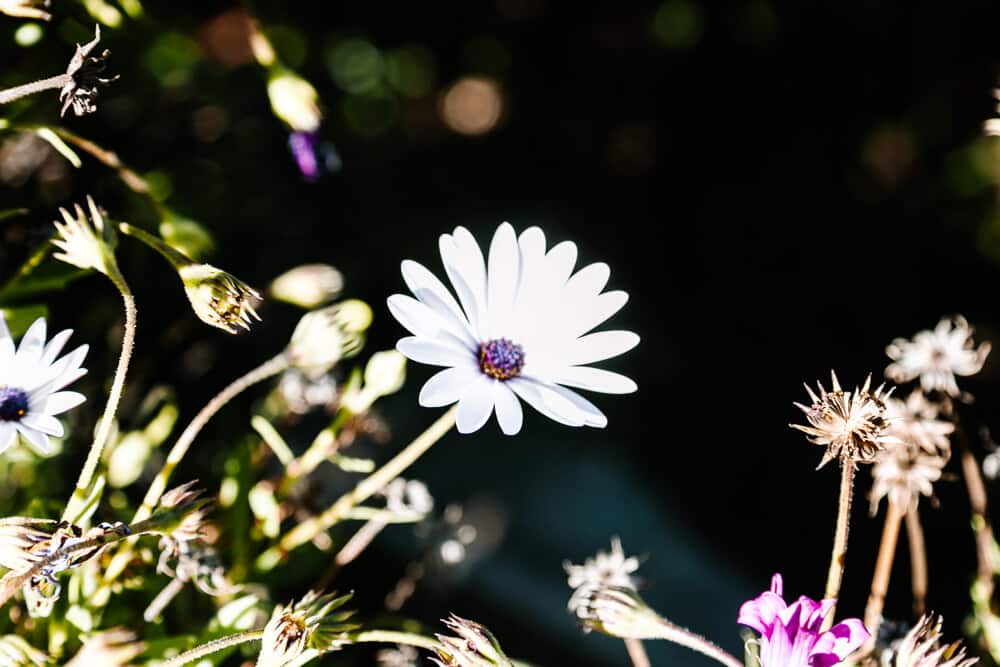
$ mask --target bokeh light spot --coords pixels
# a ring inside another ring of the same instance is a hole
[[[440,114],[445,124],[457,133],[468,135],[481,135],[494,129],[500,119],[503,109],[503,97],[499,86],[495,80],[483,77],[465,77],[453,84],[442,97],[440,104]]]

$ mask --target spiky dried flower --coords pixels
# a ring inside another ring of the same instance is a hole
[[[110,51],[106,49],[96,56],[90,55],[100,41],[100,32],[99,25],[95,25],[95,36],[92,41],[82,45],[77,44],[76,51],[70,62],[66,71],[67,81],[60,92],[59,100],[63,102],[61,110],[62,117],[71,107],[76,116],[83,116],[96,111],[95,103],[100,87],[105,87],[118,79],[117,75],[107,78],[100,76],[105,70]]]
[[[929,455],[943,455],[946,460],[950,456],[951,446],[949,437],[954,431],[955,427],[953,423],[938,419],[941,408],[939,404],[928,401],[922,390],[916,388],[905,401],[892,397],[886,399],[886,417],[889,424],[888,433],[907,444],[918,448]]]
[[[844,465],[873,462],[880,451],[896,440],[887,433],[886,407],[884,402],[892,393],[891,387],[887,392],[882,384],[872,392],[870,374],[860,389],[856,387],[854,391],[843,391],[835,373],[831,371],[832,388],[829,392],[817,381],[818,396],[806,384],[805,388],[812,402],[810,406],[795,403],[805,414],[810,426],[792,424],[788,425],[807,434],[809,441],[826,448],[817,470],[836,457]]]
[[[238,327],[249,330],[252,319],[261,320],[253,307],[261,298],[258,292],[231,274],[208,264],[188,264],[178,269],[187,296],[196,315],[205,323],[233,334],[238,332]]]
[[[973,329],[961,315],[941,319],[933,330],[925,330],[917,333],[912,340],[897,338],[886,349],[886,353],[894,361],[885,370],[886,377],[896,382],[906,382],[919,377],[921,388],[926,392],[939,391],[956,398],[961,395],[955,376],[971,376],[980,371],[991,348],[990,342],[983,342],[976,346],[972,338]]]
[[[312,590],[288,607],[278,604],[264,629],[261,651],[257,663],[257,667],[283,667],[297,658],[308,648],[321,653],[337,650],[349,641],[345,634],[360,626],[344,622],[354,614],[353,610],[336,611],[352,598],[350,593],[337,598],[335,593],[322,595]]]
[[[605,586],[597,588],[583,589],[585,593],[582,597],[574,613],[586,633],[593,630],[612,636],[622,638],[648,639],[661,637],[664,620],[646,604],[633,588],[616,586]]]
[[[440,667],[514,667],[502,650],[496,637],[485,627],[472,621],[453,614],[443,622],[458,636],[436,635],[442,647],[434,649],[437,657],[430,659]]]
[[[878,505],[882,498],[888,498],[888,502],[903,512],[916,507],[921,496],[933,497],[934,491],[933,484],[939,480],[948,457],[941,454],[927,454],[922,450],[909,444],[901,442],[889,446],[885,451],[880,454],[872,468],[873,483],[869,496],[872,517],[877,513]]]
[[[594,590],[605,587],[614,587],[636,589],[638,581],[631,575],[638,570],[640,563],[638,558],[625,556],[620,538],[616,536],[611,539],[611,552],[599,551],[594,557],[586,559],[582,565],[575,565],[566,560],[563,565],[568,577],[568,584],[574,591],[568,603],[569,610],[575,613],[585,604],[588,597]]]
[[[895,667],[968,667],[978,662],[978,657],[966,658],[966,648],[958,641],[944,646],[940,645],[943,618],[928,614],[923,616],[903,639],[895,650],[891,665]]]
[[[120,276],[114,253],[117,240],[113,226],[106,223],[101,211],[89,195],[87,201],[88,215],[78,204],[74,208],[75,217],[63,207],[59,209],[64,222],[54,221],[57,235],[51,241],[61,252],[54,253],[54,258],[86,270],[96,270],[108,276]]]

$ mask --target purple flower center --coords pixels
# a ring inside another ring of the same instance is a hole
[[[19,421],[28,413],[29,401],[27,393],[22,389],[16,387],[6,386],[0,386],[0,421]]]
[[[524,352],[522,347],[505,338],[500,338],[481,343],[479,347],[479,364],[483,373],[496,379],[503,381],[519,376],[523,368],[525,360]]]

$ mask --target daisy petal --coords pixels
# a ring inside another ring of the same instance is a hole
[[[552,385],[552,390],[569,400],[582,414],[584,418],[584,424],[591,427],[602,428],[606,427],[608,422],[607,418],[602,411],[598,409],[595,405],[582,396],[570,389],[557,385]]]
[[[42,357],[41,362],[47,364],[52,364],[65,345],[72,333],[72,329],[68,329],[61,332],[55,336],[45,345]]]
[[[436,294],[441,301],[446,304],[456,317],[465,319],[461,309],[455,298],[440,280],[429,270],[417,262],[410,260],[404,260],[401,265],[401,270],[404,281],[411,292],[416,296],[418,291],[427,289]]]
[[[492,240],[489,253],[487,277],[487,306],[490,320],[488,326],[489,338],[496,338],[502,335],[502,327],[510,321],[514,298],[517,293],[519,277],[519,249],[516,236],[512,226],[508,223],[503,223],[497,229]]]
[[[441,407],[455,403],[459,400],[468,386],[479,378],[482,374],[474,365],[447,368],[437,373],[426,382],[421,389],[418,401],[422,407]]]
[[[1,310],[0,312],[0,340],[7,339],[11,339],[10,333],[6,323],[5,316]]]
[[[564,293],[567,299],[575,301],[581,298],[591,298],[597,296],[606,285],[610,277],[610,267],[605,263],[600,262],[588,265],[577,272],[568,280],[565,286]]]
[[[611,394],[623,394],[635,392],[638,388],[634,381],[623,375],[602,369],[580,366],[570,366],[557,371],[552,378],[555,383],[592,391]]]
[[[432,365],[443,366],[458,366],[467,365],[474,362],[474,356],[470,350],[461,346],[458,341],[450,338],[429,339],[414,337],[406,337],[397,342],[396,349],[411,360]]]
[[[23,422],[15,422],[15,427],[18,431],[32,447],[37,452],[44,455],[50,453],[51,448],[49,443],[48,436],[41,432],[32,428],[26,426]]]
[[[0,422],[0,453],[4,452],[14,444],[17,434],[16,430],[12,423],[8,422]]]
[[[564,362],[571,366],[584,365],[612,358],[628,351],[635,347],[639,342],[639,336],[632,332],[626,331],[603,331],[583,336],[569,345]]]
[[[494,380],[489,379],[485,375],[481,375],[478,379],[468,386],[460,400],[457,415],[457,428],[460,433],[467,434],[478,430],[486,423],[494,409],[493,386]]]
[[[623,291],[613,291],[604,293],[589,301],[578,310],[570,313],[561,326],[569,336],[577,337],[591,330],[605,321],[619,311],[628,302],[628,294]]]
[[[30,414],[22,418],[20,423],[24,424],[27,427],[52,436],[62,437],[64,433],[63,427],[60,421],[54,417],[43,414]]]
[[[495,381],[493,387],[493,397],[497,419],[502,431],[506,435],[516,435],[521,429],[523,422],[523,412],[519,400],[512,391],[504,382]]]
[[[553,387],[531,379],[520,377],[508,380],[507,383],[516,394],[539,412],[553,420],[569,426],[582,426],[585,422],[585,418],[571,401],[556,391]]]
[[[394,318],[413,334],[418,337],[433,338],[445,327],[438,314],[425,304],[412,297],[395,293],[387,299],[387,305]]]
[[[42,409],[42,413],[52,416],[60,414],[81,404],[86,400],[84,395],[77,392],[67,391],[61,391],[48,396]]]

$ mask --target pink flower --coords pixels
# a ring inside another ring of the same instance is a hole
[[[772,578],[771,589],[744,603],[739,610],[738,623],[748,626],[760,633],[760,667],[830,667],[838,664],[870,638],[870,634],[859,619],[848,619],[823,632],[819,632],[824,619],[832,610],[836,600],[828,599],[817,602],[805,596],[788,606],[782,597],[783,587],[781,575],[776,573]]]

